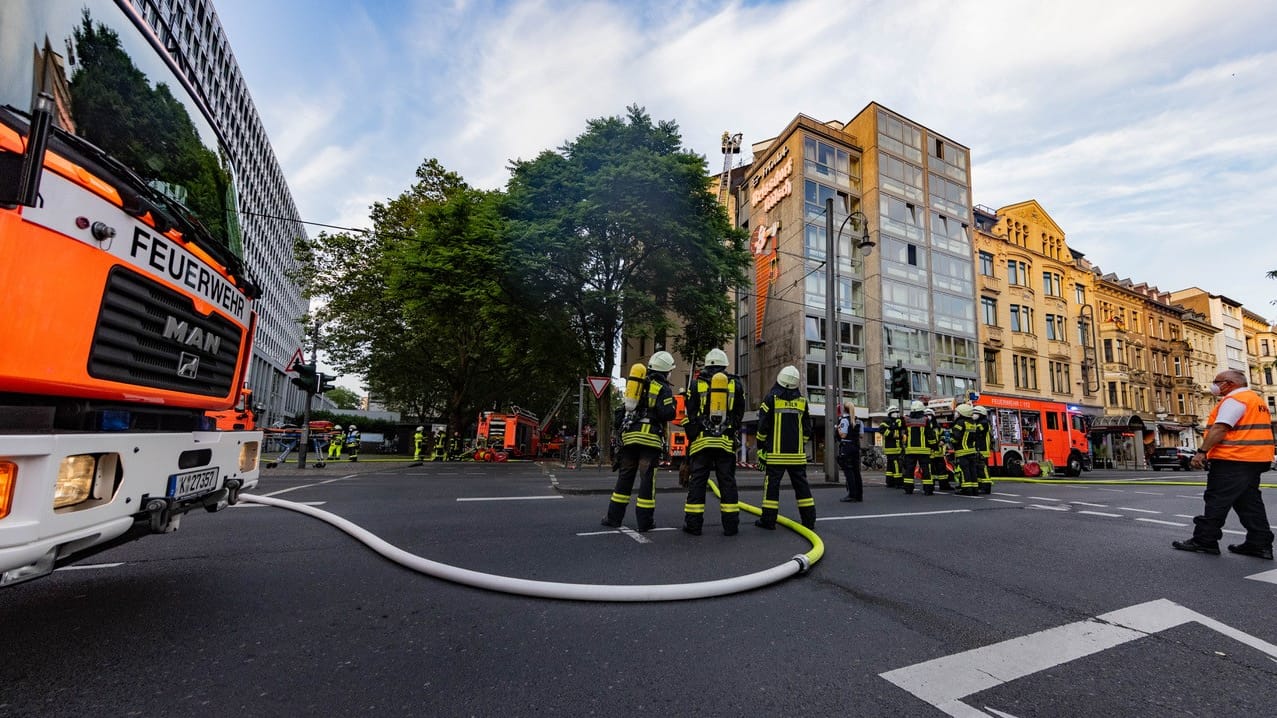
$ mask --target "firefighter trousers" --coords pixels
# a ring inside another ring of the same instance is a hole
[[[342,439],[334,439],[329,442],[327,449],[327,456],[329,459],[340,458],[342,450],[343,444],[341,443]]]
[[[692,454],[689,460],[691,470],[685,507],[684,530],[698,535],[702,530],[709,474],[713,472],[719,487],[720,499],[721,524],[725,535],[734,535],[738,532],[739,520],[738,488],[735,476],[736,470],[736,459],[732,452],[717,448],[706,448]]]
[[[902,485],[902,452],[895,449],[885,451],[886,456],[885,481],[887,487],[892,488],[900,488]]]
[[[641,532],[651,530],[654,526],[655,494],[655,473],[660,457],[660,449],[641,445],[626,445],[620,449],[620,467],[618,477],[608,507],[607,516],[604,521],[606,525],[619,527],[624,518],[637,477],[639,483],[636,500],[636,518],[637,530]]]
[[[963,493],[973,494],[977,492],[983,479],[980,456],[977,451],[970,454],[955,457],[957,465],[958,487]]]
[[[814,500],[806,474],[806,464],[778,464],[768,463],[765,474],[761,518],[755,523],[764,528],[774,528],[779,511],[779,495],[781,482],[787,471],[794,491],[802,525],[809,529],[815,529],[816,515]]]
[[[915,487],[915,469],[920,471],[924,494],[929,495],[935,493],[930,469],[931,461],[929,454],[914,454],[904,453],[902,457],[901,467],[902,471],[902,479],[904,491],[908,494],[913,494]]]

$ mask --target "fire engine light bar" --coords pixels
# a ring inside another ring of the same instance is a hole
[[[130,427],[130,412],[122,410],[106,410],[101,413],[100,424],[101,431],[127,431]]]
[[[259,442],[253,441],[241,444],[239,455],[239,472],[247,472],[257,469],[259,457]]]
[[[17,475],[17,465],[10,461],[0,461],[0,519],[4,518],[10,513]]]
[[[95,455],[85,454],[65,457],[61,462],[56,482],[53,505],[55,509],[74,505],[87,500],[90,496],[96,472],[97,459]]]

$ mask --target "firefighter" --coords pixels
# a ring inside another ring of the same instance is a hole
[[[924,494],[930,496],[935,492],[930,469],[932,451],[938,442],[932,423],[926,415],[924,406],[921,401],[914,400],[911,404],[909,413],[902,418],[901,440],[903,445],[902,477],[905,494],[913,494],[915,487],[915,471],[920,472]]]
[[[361,434],[356,425],[352,424],[347,429],[345,437],[345,446],[350,455],[349,461],[353,462],[357,462],[360,448],[361,438]]]
[[[779,510],[780,483],[787,470],[794,491],[801,522],[808,529],[815,529],[816,513],[814,501],[806,475],[805,443],[813,427],[807,401],[798,389],[801,379],[798,369],[791,365],[780,370],[775,385],[763,400],[759,409],[756,439],[760,464],[766,464],[761,516],[754,525],[774,531]]]
[[[937,438],[936,444],[932,449],[930,457],[930,465],[933,481],[938,488],[947,491],[952,491],[950,468],[946,461],[948,442],[947,430],[943,429],[932,408],[928,407],[924,411]]]
[[[463,452],[463,441],[459,432],[455,429],[448,442],[447,451],[447,460],[452,461],[459,460]]]
[[[883,447],[886,460],[885,474],[886,484],[889,488],[903,488],[901,468],[903,449],[903,444],[901,440],[901,410],[897,407],[891,407],[887,414],[887,419],[883,421],[880,427],[883,440]]]
[[[965,495],[976,495],[979,491],[982,474],[980,465],[981,459],[979,445],[983,429],[974,416],[974,410],[970,403],[963,403],[956,407],[957,417],[952,427],[955,460],[957,465],[958,490]]]
[[[434,462],[442,462],[446,460],[446,436],[443,430],[439,429],[434,433],[433,438],[432,454],[431,459]]]
[[[328,439],[327,456],[328,459],[340,459],[344,440],[344,434],[342,425],[334,425]]]
[[[839,500],[845,502],[861,502],[863,498],[863,484],[860,464],[861,460],[860,445],[861,426],[855,415],[855,407],[851,401],[845,401],[844,411],[837,424],[838,448],[837,461],[843,472],[847,486],[847,495]]]
[[[621,424],[621,457],[618,477],[602,525],[614,528],[620,527],[630,500],[636,476],[639,482],[635,513],[638,532],[645,532],[654,528],[655,492],[655,472],[661,457],[666,426],[675,417],[676,408],[673,394],[666,377],[674,367],[673,357],[667,351],[656,351],[645,366],[641,363],[634,364],[627,379],[623,402],[625,411]]]
[[[710,472],[714,472],[718,484],[722,530],[724,535],[730,536],[738,534],[739,510],[734,439],[741,425],[746,402],[742,379],[727,372],[728,359],[725,351],[715,348],[707,353],[704,367],[692,384],[686,402],[686,415],[683,422],[689,444],[690,478],[688,484],[683,531],[693,535],[701,535],[704,515],[707,484]]]
[[[414,452],[414,462],[418,464],[422,463],[423,459],[424,444],[425,440],[424,426],[417,426],[413,436]]]
[[[976,441],[976,446],[981,458],[978,477],[979,491],[983,494],[991,494],[993,483],[990,477],[988,461],[991,451],[991,427],[988,417],[988,409],[984,406],[975,406],[973,410],[973,417],[978,423],[980,432]]]

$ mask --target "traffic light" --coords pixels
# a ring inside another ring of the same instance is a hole
[[[317,389],[315,393],[322,394],[335,388],[331,382],[335,380],[340,375],[330,375],[323,373],[319,373],[317,376]]]
[[[299,375],[292,379],[291,383],[308,394],[312,394],[316,392],[318,383],[315,364],[308,364],[296,363],[292,369]]]
[[[909,371],[903,367],[892,367],[890,382],[891,397],[895,399],[907,399],[911,396],[911,392]]]

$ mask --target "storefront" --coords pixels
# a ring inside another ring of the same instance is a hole
[[[1147,431],[1143,419],[1135,414],[1095,416],[1089,431],[1093,466],[1098,469],[1115,469],[1138,470],[1148,468],[1147,454],[1151,453],[1152,433]],[[1151,445],[1146,447],[1146,434]]]

